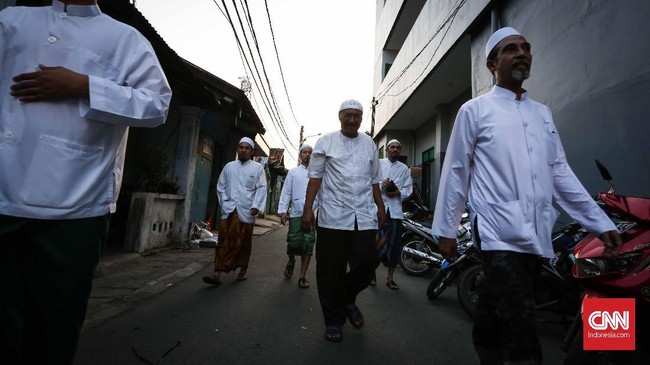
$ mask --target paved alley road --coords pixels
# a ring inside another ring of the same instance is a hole
[[[455,287],[449,288],[433,303],[424,295],[431,276],[423,278],[410,277],[398,270],[395,279],[402,288],[398,291],[391,291],[384,285],[385,267],[378,269],[378,287],[365,290],[357,300],[366,320],[366,326],[358,332],[349,325],[344,326],[344,337],[342,343],[330,343],[323,339],[324,326],[315,284],[315,261],[311,265],[308,278],[313,286],[307,290],[297,287],[298,265],[291,281],[281,276],[286,262],[285,248],[286,226],[254,239],[248,281],[235,282],[235,273],[222,275],[223,285],[217,288],[203,284],[201,277],[211,272],[211,265],[119,315],[83,333],[80,342],[76,364],[221,364],[383,364],[478,364],[471,343],[471,322],[457,303]],[[541,328],[546,364],[560,364],[563,356],[559,346],[563,329],[557,325],[548,325]]]

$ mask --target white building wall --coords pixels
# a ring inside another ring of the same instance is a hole
[[[423,48],[450,13],[456,2],[431,0],[426,3],[384,81],[380,80],[382,67],[375,67],[375,97],[381,96],[384,89],[404,71],[392,90],[397,92],[407,89],[398,96],[380,99],[376,112],[376,130],[382,132],[387,123],[413,95],[417,88],[463,35],[471,37],[471,83],[468,87],[470,97],[485,93],[492,87],[493,79],[486,67],[484,46],[494,26],[512,26],[520,30],[532,45],[533,59],[531,78],[524,83],[530,97],[549,106],[563,141],[568,159],[575,173],[589,191],[594,193],[605,187],[592,161],[599,157],[612,171],[620,193],[647,196],[650,183],[650,145],[646,142],[650,131],[650,65],[647,61],[650,45],[646,38],[650,31],[650,0],[604,0],[582,1],[548,0],[514,0],[506,1],[468,0],[456,15],[444,39],[433,38],[434,47]],[[447,105],[447,114],[437,112],[434,117],[423,125],[414,129],[416,138],[413,149],[414,164],[421,163],[421,152],[434,144],[438,153],[444,152],[455,114],[465,95],[449,95],[460,99]],[[388,0],[378,16],[376,45],[377,65],[381,66],[382,51],[402,0]],[[491,24],[490,13],[493,6],[500,6],[496,13],[498,24]]]
[[[429,0],[422,9],[420,15],[411,30],[385,79],[381,81],[381,57],[383,48],[389,35],[386,29],[391,29],[396,18],[395,9],[402,2],[397,0],[388,0],[384,8],[384,12],[380,15],[376,34],[375,84],[374,93],[376,97],[386,94],[400,94],[395,96],[382,98],[376,110],[376,128],[381,129],[390,119],[424,79],[422,75],[426,75],[431,71],[467,30],[475,18],[483,11],[490,2],[489,0],[474,0],[465,2],[455,16],[451,16],[457,3],[449,1]],[[444,19],[453,18],[451,22],[442,27]],[[398,79],[388,92],[385,91],[388,85],[392,84],[395,79]],[[438,29],[443,29],[434,37]],[[430,45],[425,47],[431,41]]]

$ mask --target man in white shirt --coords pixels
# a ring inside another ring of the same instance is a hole
[[[356,296],[369,285],[377,260],[375,241],[378,225],[385,224],[385,214],[379,184],[382,180],[376,146],[371,137],[359,132],[364,108],[357,100],[345,100],[339,110],[340,131],[331,132],[320,137],[314,147],[308,172],[309,180],[302,219],[303,232],[311,230],[316,223],[312,207],[317,194],[319,195],[316,253],[317,264],[316,271],[319,297],[326,325],[325,339],[338,343],[342,338],[342,327],[348,319],[357,330],[364,325],[364,318],[356,303]],[[346,272],[348,264],[351,271]]]
[[[220,278],[221,272],[230,272],[240,267],[236,280],[242,281],[247,279],[247,271],[252,248],[252,241],[255,218],[266,202],[267,188],[266,174],[262,165],[252,160],[254,144],[251,138],[243,137],[239,142],[237,151],[238,159],[230,162],[225,166],[219,177],[217,185],[217,193],[221,211],[220,222],[218,232],[218,243],[215,249],[214,270],[213,275],[203,277],[204,282],[217,286],[221,284]]]
[[[301,256],[301,261],[300,273],[298,284],[300,288],[309,288],[310,284],[306,278],[306,274],[313,252],[313,248],[315,240],[315,230],[313,229],[308,232],[302,232],[301,225],[301,220],[307,187],[309,181],[307,168],[308,168],[313,148],[307,144],[303,144],[300,149],[300,165],[292,169],[287,173],[282,190],[278,207],[278,213],[280,216],[282,225],[289,222],[289,227],[287,237],[287,253],[289,260],[285,268],[284,275],[287,279],[291,278],[295,264],[295,256]],[[291,213],[286,214],[291,206]]]
[[[403,163],[397,160],[402,151],[401,143],[396,139],[391,139],[386,146],[387,157],[383,159],[379,160],[382,174],[384,178],[381,188],[381,193],[385,208],[388,222],[384,228],[382,234],[386,237],[383,244],[379,249],[379,253],[380,261],[388,267],[386,286],[393,290],[399,290],[399,286],[394,282],[394,272],[396,267],[399,263],[402,249],[401,234],[402,236],[402,221],[404,217],[402,206],[402,202],[412,194],[412,179],[408,167]],[[374,276],[371,285],[376,284],[376,279]]]
[[[71,364],[85,315],[94,272],[107,236],[110,214],[114,212],[121,182],[129,126],[152,127],[164,124],[171,98],[171,90],[151,45],[138,31],[103,14],[94,0],[54,1],[47,7],[9,7],[0,12],[0,314],[0,351],[4,362],[14,364]]]
[[[621,240],[613,224],[585,190],[569,167],[549,108],[528,98],[527,93],[522,87],[523,81],[528,78],[532,59],[530,44],[515,29],[507,27],[494,32],[486,46],[487,66],[496,78],[496,84],[490,92],[468,101],[459,110],[446,152],[432,228],[433,233],[440,236],[440,245],[443,255],[450,260],[456,257],[456,232],[466,201],[470,202],[474,238],[480,250],[485,275],[476,309],[473,336],[474,345],[482,364],[518,363],[537,364],[542,362],[541,349],[535,328],[534,295],[536,277],[539,273],[539,257],[552,257],[551,231],[558,214],[552,205],[553,197],[564,210],[585,227],[599,235],[605,244],[605,256],[615,255],[620,248]]]

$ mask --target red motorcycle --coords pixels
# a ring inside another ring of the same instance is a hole
[[[616,225],[623,241],[620,253],[617,257],[608,259],[603,256],[604,248],[603,243],[597,236],[589,235],[579,242],[574,250],[575,262],[571,272],[584,288],[582,308],[585,312],[585,302],[593,298],[633,298],[636,317],[636,342],[634,351],[620,351],[584,350],[584,327],[581,314],[577,315],[563,342],[562,347],[567,353],[565,364],[647,364],[650,354],[650,198],[631,197],[615,194],[611,176],[604,166],[596,159],[596,164],[604,180],[611,186],[606,193],[599,193],[595,199]],[[610,317],[605,319],[611,324],[618,326],[616,318]],[[593,324],[591,315],[589,317],[590,324]]]

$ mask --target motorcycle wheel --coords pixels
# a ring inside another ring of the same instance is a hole
[[[478,292],[484,276],[483,270],[481,265],[475,265],[464,270],[459,279],[458,287],[457,291],[458,299],[464,311],[472,318],[474,318],[474,314],[479,296]]]
[[[453,281],[454,277],[454,270],[444,270],[446,271],[439,270],[433,278],[428,287],[426,292],[429,299],[433,299],[440,295]]]
[[[433,270],[434,266],[431,262],[417,258],[402,252],[400,258],[400,266],[405,273],[414,276],[424,276]],[[404,247],[408,247],[415,250],[424,252],[431,255],[433,252],[429,246],[422,240],[416,239],[405,244]]]
[[[413,240],[418,240],[418,236],[411,232],[407,232],[409,231],[402,233],[401,241],[403,245]]]

